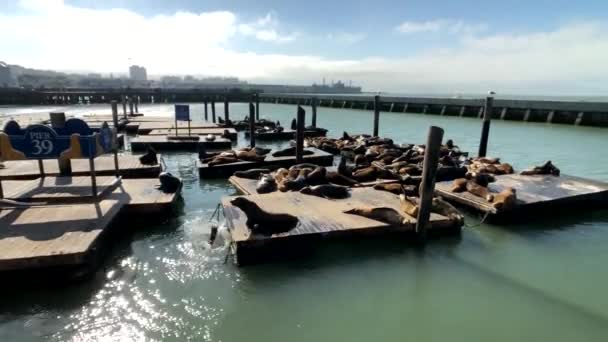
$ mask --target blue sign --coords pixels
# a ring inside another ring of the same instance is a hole
[[[176,104],[175,107],[175,119],[178,121],[190,121],[190,118],[189,105],[180,105]]]

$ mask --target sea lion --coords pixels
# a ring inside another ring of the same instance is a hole
[[[298,168],[290,168],[288,171],[287,178],[291,180],[293,180],[299,175],[300,169]]]
[[[453,192],[458,193],[466,191],[466,185],[468,181],[466,178],[459,178],[454,180],[450,189],[450,192]]]
[[[477,184],[483,187],[487,187],[489,183],[494,182],[495,182],[495,178],[492,174],[482,173],[472,172],[468,172],[465,177],[469,180],[473,181]]]
[[[473,159],[473,161],[474,161],[486,164],[497,164],[500,162],[500,158],[499,158],[480,157]]]
[[[288,179],[284,181],[283,180],[282,188],[286,189],[286,191],[298,191],[307,186],[305,176],[298,176],[297,178],[293,179]]]
[[[234,157],[221,156],[217,156],[207,163],[208,166],[212,166],[226,164],[238,162],[238,159]]]
[[[289,147],[282,150],[276,151],[271,155],[275,157],[290,156],[295,156],[296,152],[296,147]],[[309,150],[304,149],[302,152],[302,156],[314,154],[314,152]]]
[[[296,130],[297,128],[297,121],[294,117],[294,119],[292,119],[291,124],[291,128],[292,130]]]
[[[493,196],[489,191],[487,187],[482,186],[471,180],[469,180],[466,184],[466,188],[468,192],[472,194],[485,199],[489,202],[493,202]]]
[[[502,174],[512,174],[514,173],[514,169],[513,168],[510,164],[506,163],[504,163],[496,165],[497,173]]]
[[[299,193],[306,194],[321,197],[335,199],[341,199],[345,198],[349,196],[349,192],[348,187],[341,186],[330,184],[323,184],[321,185],[311,186],[307,186],[301,189]]]
[[[369,163],[363,154],[356,154],[354,160],[355,165],[358,166],[369,166]]]
[[[372,181],[376,180],[377,176],[377,168],[373,166],[372,166],[357,170],[352,174],[352,179],[353,179],[359,182],[365,182]]]
[[[492,205],[495,208],[501,210],[507,210],[514,207],[516,203],[516,192],[514,188],[508,187],[502,191],[494,195],[494,199]]]
[[[171,173],[167,172],[161,172],[159,176],[159,180],[161,184],[157,187],[160,190],[165,193],[175,193],[180,187],[182,183],[182,182],[179,178],[172,175]]]
[[[446,142],[445,146],[449,149],[455,148],[454,147],[453,141],[452,139],[448,139]]]
[[[238,197],[231,200],[231,204],[243,211],[247,215],[247,220],[246,224],[253,234],[258,234],[269,235],[286,232],[296,227],[299,221],[297,217],[289,214],[279,213],[270,213],[260,208],[256,203],[251,201],[244,197]]]
[[[413,217],[417,217],[419,211],[419,207],[416,200],[412,197],[409,197],[403,194],[401,194],[400,196],[399,194],[400,202],[400,206],[402,211],[409,215]]]
[[[447,217],[453,220],[455,220],[461,224],[464,222],[464,216],[453,206],[439,197],[433,198],[432,203],[432,209],[431,211]]]
[[[298,169],[307,168],[314,169],[318,167],[316,164],[308,163],[301,163],[299,164],[293,165],[288,169]]]
[[[265,160],[265,156],[263,156],[257,155],[254,149],[248,150],[250,151],[242,150],[236,151],[236,157],[241,160],[257,162]]]
[[[261,176],[256,186],[256,189],[257,193],[262,194],[273,192],[277,190],[277,184],[275,180],[271,175],[267,174]]]
[[[559,176],[560,174],[560,170],[556,167],[553,165],[551,161],[546,161],[543,165],[539,166],[535,166],[534,168],[527,170],[522,171],[520,174],[523,175],[550,175]]]
[[[147,144],[146,149],[146,153],[143,155],[139,157],[139,160],[142,165],[156,165],[158,164],[158,160],[157,153],[153,147]]]
[[[259,179],[262,174],[266,174],[270,172],[270,170],[268,169],[248,169],[250,170],[239,171],[235,171],[233,175],[236,177],[244,178],[249,179]]]
[[[345,156],[341,156],[338,167],[337,168],[338,173],[347,177],[352,177],[352,169],[348,168],[346,158]]]
[[[326,173],[326,177],[327,181],[334,184],[346,186],[355,187],[359,185],[359,182],[351,178],[337,173],[338,172],[331,171],[327,171]]]
[[[343,212],[345,213],[362,216],[371,219],[387,223],[391,225],[397,226],[401,226],[410,221],[400,213],[393,208],[383,207],[357,207]]]
[[[272,149],[264,148],[256,146],[254,149],[256,154],[261,156],[264,155],[268,154],[271,150]]]
[[[326,175],[327,171],[325,167],[319,166],[307,175],[306,180],[307,184],[312,185],[317,185],[322,184],[326,182]]]
[[[274,172],[274,176],[277,183],[279,183],[285,179],[287,179],[288,173],[290,172],[286,169],[284,168],[280,168]]]
[[[374,189],[377,190],[390,192],[398,195],[403,193],[408,196],[417,196],[417,187],[413,185],[405,185],[398,183],[378,183],[373,186]]]

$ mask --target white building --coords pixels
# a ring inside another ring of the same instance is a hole
[[[147,79],[147,72],[145,67],[135,65],[131,65],[133,66],[130,66],[129,71],[130,79],[136,81],[146,81]]]

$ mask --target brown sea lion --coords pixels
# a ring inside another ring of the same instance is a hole
[[[475,157],[474,161],[486,164],[496,164],[500,162],[500,158],[499,158],[480,157],[476,158]]]
[[[313,169],[317,168],[317,166],[316,164],[308,163],[302,163],[294,165],[293,165],[288,169],[297,169],[308,168]]]
[[[248,169],[250,170],[239,171],[235,171],[233,175],[236,177],[244,178],[249,179],[259,179],[260,175],[270,173],[270,169]]]
[[[392,208],[384,207],[357,207],[343,212],[345,213],[362,216],[371,219],[387,223],[391,225],[398,226],[403,225],[409,221],[408,218],[404,217],[401,213]]]
[[[326,173],[326,177],[327,181],[334,184],[346,186],[355,187],[359,185],[359,182],[351,178],[337,173],[338,172],[331,171],[327,171]]]
[[[288,171],[287,178],[293,180],[298,177],[299,173],[300,173],[300,169],[298,168],[290,168]]]
[[[282,150],[279,150],[272,153],[272,156],[276,157],[289,156],[295,156],[296,152],[296,147],[289,147]],[[304,149],[302,152],[302,155],[309,155],[314,154],[314,152],[309,150]]]
[[[259,147],[256,146],[254,149],[256,154],[261,156],[264,155],[268,154],[271,150],[271,149]]]
[[[546,161],[543,165],[534,167],[534,168],[527,170],[522,171],[520,174],[523,175],[549,175],[559,176],[560,174],[560,170],[556,167],[553,165],[551,161]]]
[[[432,199],[432,212],[434,212],[447,217],[453,220],[455,220],[461,224],[464,222],[464,216],[453,206],[439,197],[437,197]]]
[[[337,168],[338,173],[347,177],[352,177],[352,169],[350,169],[347,165],[347,159],[343,154],[340,159],[339,164]]]
[[[294,228],[299,222],[298,218],[290,214],[278,213],[270,213],[260,208],[256,203],[251,201],[244,197],[238,197],[231,200],[231,204],[240,209],[246,214],[247,218],[246,224],[252,232],[251,233],[269,235],[286,232]]]
[[[512,174],[514,173],[514,169],[513,168],[510,164],[506,163],[504,163],[496,165],[497,173],[502,174]]]
[[[458,178],[460,179],[455,179],[452,183],[450,190],[452,192],[458,193],[466,191],[466,185],[468,181],[466,178]]]
[[[372,181],[376,180],[377,176],[377,168],[373,166],[372,166],[357,170],[352,174],[352,179],[353,179],[359,182],[363,182]]]
[[[419,176],[420,175],[422,174],[422,170],[416,165],[412,165],[410,164],[409,166],[403,167],[399,169],[398,173],[401,175]]]
[[[473,172],[469,172],[464,176],[469,180],[473,181],[477,184],[483,187],[487,187],[489,183],[494,182],[495,182],[495,178],[492,174]]]
[[[516,192],[514,188],[508,187],[502,191],[494,195],[494,199],[492,205],[495,208],[501,210],[506,210],[510,209],[514,207],[516,203]]]
[[[275,180],[271,175],[267,174],[260,176],[260,179],[256,185],[256,189],[257,193],[262,194],[273,192],[277,190],[277,184]]]
[[[265,156],[261,156],[256,153],[254,149],[247,151],[241,150],[236,152],[235,154],[238,159],[246,161],[254,161],[252,162],[263,161],[265,158]]]
[[[289,172],[288,170],[284,168],[280,168],[274,172],[274,176],[277,183],[279,183],[283,181],[285,179],[287,179]]]
[[[413,217],[417,217],[419,211],[419,207],[414,197],[409,197],[403,194],[399,195],[400,201],[400,206],[402,211],[407,214]]]
[[[326,177],[326,175],[327,171],[325,167],[319,166],[307,175],[306,180],[307,184],[312,185],[317,185],[322,184],[327,182]]]
[[[321,197],[335,199],[341,199],[345,198],[349,196],[349,191],[347,187],[330,184],[322,184],[324,185],[308,186],[301,189],[299,193],[306,194]]]
[[[239,161],[238,159],[233,157],[229,157],[217,156],[207,163],[208,166],[212,166],[226,164],[237,162]]]
[[[471,180],[466,183],[466,188],[468,192],[479,197],[483,198],[489,202],[493,202],[493,196],[489,191],[487,187],[482,186]]]

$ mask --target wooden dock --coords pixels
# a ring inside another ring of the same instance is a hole
[[[517,174],[495,176],[496,182],[489,184],[488,188],[493,192],[499,192],[508,186],[516,189],[516,206],[508,210],[496,210],[491,203],[484,199],[468,192],[454,193],[450,191],[452,181],[438,182],[435,189],[436,194],[441,196],[448,200],[485,213],[494,216],[503,218],[514,212],[533,212],[543,210],[549,210],[572,206],[604,204],[608,203],[608,183],[601,182],[572,176],[564,175],[557,177],[550,175],[525,176]]]
[[[144,165],[140,163],[138,155],[119,155],[119,159],[120,175],[124,178],[138,178],[157,177],[160,173],[160,165]],[[37,160],[19,160],[17,161],[8,161],[4,162],[5,168],[0,169],[0,180],[14,180],[35,179],[40,177]],[[113,156],[102,156],[94,159],[96,174],[100,176],[109,175],[115,175],[115,169]],[[72,171],[72,176],[85,176],[90,175],[89,160],[85,159],[71,159]],[[59,168],[57,160],[48,159],[43,161],[45,174],[48,176],[59,176]],[[160,161],[160,155],[158,157]]]
[[[392,226],[386,223],[356,215],[348,214],[343,212],[356,207],[389,207],[400,211],[398,196],[384,191],[379,191],[368,188],[352,189],[350,198],[339,200],[330,200],[314,196],[300,194],[296,192],[276,193],[261,195],[251,195],[246,198],[253,201],[261,208],[272,213],[288,213],[298,217],[299,223],[295,228],[288,232],[269,236],[252,234],[246,224],[247,219],[246,214],[230,203],[231,197],[222,198],[222,203],[227,224],[232,236],[237,263],[241,265],[253,263],[280,256],[282,252],[295,247],[309,244],[319,238],[329,238],[361,235],[366,236],[382,235],[392,233],[402,233],[413,235],[417,219],[411,216],[404,226]],[[461,228],[460,224],[439,214],[431,213],[429,234],[439,235],[446,234],[457,234]]]
[[[169,118],[164,118],[164,121],[159,120],[149,121],[144,121],[138,122],[138,134],[149,134],[152,130],[163,129],[171,129],[175,128],[175,121],[173,121]],[[190,122],[190,129],[207,128],[216,128],[219,126],[213,123],[207,122],[197,122],[194,121]],[[178,121],[178,127],[180,130],[183,129],[187,131],[188,123],[183,121]]]
[[[255,138],[261,140],[265,140],[269,141],[274,140],[286,140],[295,139],[296,130],[285,130],[281,132],[255,132]],[[318,137],[325,136],[326,132],[317,130],[304,130],[304,137]],[[245,132],[245,137],[249,137],[250,133],[247,129]]]
[[[237,131],[233,128],[199,128],[191,129],[190,132],[186,129],[179,128],[177,132],[179,136],[186,136],[190,135],[205,136],[210,134],[218,137],[224,135],[224,131],[228,131],[228,135],[224,137],[236,142],[238,135]],[[170,128],[168,129],[155,129],[149,132],[148,135],[153,136],[168,136],[175,135],[176,133],[174,128]]]
[[[232,148],[232,141],[229,139],[217,137],[212,141],[207,141],[203,136],[198,140],[168,139],[168,136],[153,135],[141,135],[130,140],[130,142],[132,151],[139,152],[147,150],[147,146],[151,146],[155,149],[161,151],[198,151],[200,145],[201,146],[209,150],[226,150]]]
[[[20,271],[53,267],[81,267],[88,268],[94,266],[95,255],[102,252],[104,248],[100,245],[102,236],[106,235],[109,231],[119,227],[118,217],[136,215],[164,214],[171,210],[179,197],[179,192],[174,194],[166,194],[154,188],[159,183],[157,179],[133,179],[125,180],[111,193],[99,200],[85,203],[72,204],[62,203],[67,199],[90,196],[90,177],[48,177],[43,181],[11,181],[3,182],[7,195],[11,198],[19,200],[44,200],[57,204],[0,210],[0,271]],[[113,181],[115,177],[97,177],[102,189]]]
[[[296,156],[273,157],[270,152],[264,161],[258,162],[244,161],[227,164],[212,166],[197,161],[197,166],[199,170],[199,176],[202,178],[227,178],[233,175],[234,171],[240,171],[255,168],[261,168],[276,169],[282,167],[289,167],[296,164]],[[315,148],[306,148],[314,154],[302,156],[304,163],[309,163],[324,166],[331,166],[333,163],[333,155]]]

